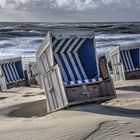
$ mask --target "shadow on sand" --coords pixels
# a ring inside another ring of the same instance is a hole
[[[113,116],[128,117],[136,118],[140,118],[140,110],[137,110],[125,108],[120,107],[110,106],[98,104],[91,103],[89,104],[85,104],[72,106],[67,109],[67,111],[74,111],[85,112],[97,114]],[[42,100],[40,100],[32,102],[21,104],[13,106],[0,110],[1,113],[6,110],[7,110],[11,111],[7,114],[4,114],[10,117],[22,117],[26,118],[33,117],[41,117],[47,115],[47,113],[46,100],[44,99]]]
[[[74,107],[74,106],[70,108],[69,109],[69,110],[74,111],[86,112],[90,113],[94,113],[104,115],[116,116],[123,117],[129,117],[136,118],[140,118],[140,110],[131,109],[119,107],[111,106],[104,105],[98,104],[87,104],[85,105],[81,105],[83,106],[79,105]]]
[[[117,87],[116,90],[131,91],[136,91],[140,92],[140,86],[125,86],[123,87]]]
[[[24,118],[37,117],[42,117],[46,115],[47,114],[46,101],[44,98],[43,100],[39,100],[31,102],[20,104],[19,104],[5,108],[4,108],[1,110],[0,111],[2,115],[5,115],[9,117],[20,117]],[[8,113],[4,113],[6,112],[8,111]]]

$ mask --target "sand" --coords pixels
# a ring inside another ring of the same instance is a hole
[[[115,86],[117,91],[118,98],[112,100],[101,104],[95,104],[93,103],[84,105],[80,105],[72,107],[67,110],[60,111],[47,115],[46,114],[46,103],[45,96],[42,90],[38,88],[22,87],[17,87],[9,90],[5,92],[0,93],[0,140],[139,140],[140,138],[140,80],[132,80],[128,81],[115,82]]]

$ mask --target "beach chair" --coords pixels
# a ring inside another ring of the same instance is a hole
[[[102,73],[106,73],[107,74],[103,74],[106,75],[106,78],[111,77],[109,76],[113,77],[112,66],[110,62],[108,63],[107,61],[108,57],[107,59],[108,53],[109,52],[103,52],[105,53],[101,52],[103,53],[98,53],[97,56],[99,64],[100,66],[102,64],[104,67],[104,68],[100,69],[101,72],[102,70],[101,75]],[[106,71],[103,69],[106,67],[107,70]]]
[[[28,68],[28,77],[30,85],[30,86],[35,85],[37,85],[41,87],[39,88],[43,88],[42,83],[42,82],[41,78],[39,74],[39,69],[37,63],[38,62],[30,62]]]
[[[115,81],[122,80],[139,79],[140,79],[140,44],[132,44],[128,45],[123,45],[117,48],[111,52],[109,53],[108,58],[108,65],[110,65],[110,67],[113,73],[113,78]]]
[[[114,88],[114,86],[109,76],[105,81],[101,75],[99,65],[97,61],[94,40],[94,33],[91,31],[76,31],[60,30],[58,31],[52,31],[48,33],[40,48],[37,50],[36,57],[39,67],[41,76],[43,80],[43,85],[45,90],[47,102],[47,112],[49,113],[72,105],[90,102],[99,101],[99,102],[115,98],[116,94]]]
[[[0,86],[2,91],[5,90],[7,90],[7,88],[10,88],[14,86],[15,85],[23,85],[25,81],[25,80],[22,64],[21,57],[15,57],[17,58],[12,58],[1,60],[0,61]]]
[[[107,63],[106,53],[98,53],[97,56],[99,62],[106,61]]]

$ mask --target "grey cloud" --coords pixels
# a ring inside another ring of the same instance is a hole
[[[94,9],[92,10],[102,7],[107,7],[109,6],[115,8],[119,7],[122,8],[129,8],[131,7],[136,8],[140,8],[140,0],[0,0],[0,7],[3,8],[14,9],[18,9],[30,11],[32,10],[35,11],[44,11],[42,10],[51,11],[56,10],[74,11],[72,10],[79,11],[83,11],[91,9]]]
[[[140,7],[140,0],[0,0],[0,21],[5,20],[7,19],[11,21],[121,21],[140,20],[140,13],[139,15]]]

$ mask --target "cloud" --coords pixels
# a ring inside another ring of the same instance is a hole
[[[104,21],[106,22],[111,21],[136,21],[140,20],[140,13],[139,15],[140,7],[140,0],[0,0],[0,21],[60,21],[58,22],[67,21],[97,21],[95,22]]]
[[[105,7],[110,7],[110,9],[112,5],[112,8],[129,8],[133,7],[138,8],[136,7],[140,8],[140,0],[132,0],[134,1],[130,0],[52,0],[56,5],[55,7],[59,8],[63,8],[69,10],[73,10],[82,11],[91,9],[95,9]]]
[[[91,9],[96,9],[101,7],[106,7],[110,6],[110,8],[117,8],[115,7],[124,8],[129,8],[131,7],[140,8],[140,0],[0,0],[0,6],[1,8],[12,9],[18,9],[30,11],[46,11],[44,10],[49,11],[57,10],[66,11],[83,11]]]
[[[24,3],[28,3],[28,0],[0,0],[0,7],[3,8],[14,9],[21,5],[26,4]]]
[[[45,4],[46,5],[48,5],[49,1],[48,4],[46,1],[42,0],[0,0],[0,7],[4,9],[14,10],[18,9],[22,10],[26,10],[30,11],[39,9],[40,8],[44,8],[46,7],[41,7]]]
[[[56,2],[56,7],[59,8],[64,8],[68,10],[74,10],[81,11],[89,9],[94,9],[104,4],[104,5],[108,5],[115,2],[116,3],[114,0],[68,0],[70,1],[66,0],[54,0],[55,4]]]

